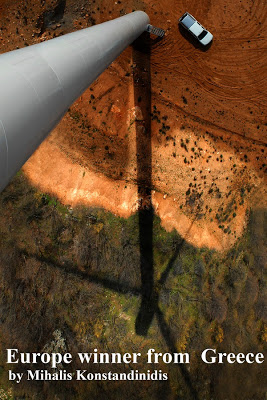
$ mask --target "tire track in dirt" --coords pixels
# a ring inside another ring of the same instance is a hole
[[[262,85],[266,78],[266,57],[264,51],[265,35],[259,39],[254,37],[259,35],[259,23],[261,23],[260,34],[265,34],[265,28],[264,28],[266,12],[262,1],[258,1],[247,6],[252,9],[250,19],[244,16],[241,22],[229,28],[222,28],[224,35],[228,34],[231,38],[227,40],[221,40],[219,31],[214,33],[215,37],[213,46],[208,52],[210,57],[205,57],[206,53],[202,53],[193,49],[191,45],[181,38],[177,29],[174,25],[166,38],[165,43],[160,44],[153,50],[152,61],[152,65],[160,71],[182,76],[200,85],[200,88],[214,98],[219,97],[225,100],[235,100],[248,103],[252,100],[259,106],[264,106],[264,101],[266,97],[266,89],[264,90]],[[212,2],[205,3],[204,8],[202,4],[194,2],[190,4],[190,10],[203,23],[212,19],[208,17],[212,12],[213,6]],[[244,34],[244,29],[240,28],[245,26],[247,38],[239,36]],[[247,49],[239,47],[247,45]],[[249,39],[254,36],[253,41]],[[184,9],[188,6],[186,3]],[[209,28],[212,30],[212,24]],[[256,18],[257,24],[254,23]],[[217,88],[213,92],[212,89]]]

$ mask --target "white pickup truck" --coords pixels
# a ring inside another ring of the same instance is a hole
[[[210,44],[213,39],[213,35],[200,24],[192,15],[187,12],[179,19],[179,23],[189,32],[203,45],[205,46],[209,44]]]

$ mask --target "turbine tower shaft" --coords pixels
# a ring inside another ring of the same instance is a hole
[[[10,180],[58,123],[71,105],[110,64],[119,56],[121,52],[146,30],[149,23],[149,17],[143,11],[137,11],[119,18],[88,28],[34,45],[0,55],[0,175],[0,192],[7,185]]]

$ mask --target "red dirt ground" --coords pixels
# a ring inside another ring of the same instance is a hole
[[[251,207],[264,207],[266,199],[266,183],[264,179],[266,168],[266,76],[266,11],[263,0],[224,3],[220,0],[192,1],[129,1],[126,6],[119,1],[111,4],[108,0],[91,2],[67,0],[63,17],[50,26],[43,26],[43,12],[57,6],[54,0],[38,5],[32,0],[27,2],[0,2],[0,36],[1,52],[10,50],[27,45],[113,18],[136,9],[144,10],[150,15],[151,23],[166,30],[166,35],[163,40],[152,44],[149,62],[151,85],[151,163],[152,203],[166,230],[175,229],[192,244],[222,250],[228,249],[242,233],[246,223],[246,210]],[[137,99],[135,77],[143,73],[137,62],[134,48],[128,48],[75,103],[60,124],[24,166],[24,171],[34,185],[57,196],[66,204],[73,206],[81,203],[90,206],[100,206],[117,214],[126,217],[137,210],[141,201],[137,192],[136,129],[138,125],[135,121],[149,118],[144,113],[145,98]],[[214,34],[214,43],[205,53],[184,38],[179,31],[176,20],[187,10]]]

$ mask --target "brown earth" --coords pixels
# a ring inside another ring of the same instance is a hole
[[[144,39],[144,47],[136,46],[127,49],[74,104],[60,124],[24,166],[24,171],[34,185],[59,197],[62,202],[71,206],[82,204],[102,207],[126,218],[139,208],[146,205],[136,186],[150,186],[152,203],[166,230],[175,229],[192,244],[222,250],[229,248],[242,233],[246,223],[246,209],[265,206],[266,183],[264,179],[266,150],[266,84],[266,36],[266,12],[263,1],[246,0],[242,2],[204,1],[135,1],[110,3],[106,0],[89,3],[85,1],[44,1],[37,5],[32,1],[0,1],[0,40],[2,52],[28,45],[114,18],[136,9],[144,10],[150,15],[151,23],[166,30],[166,37],[160,41]],[[214,43],[207,51],[203,51],[185,38],[178,29],[177,19],[186,9],[214,34]],[[151,130],[151,138],[142,133],[142,125]]]

